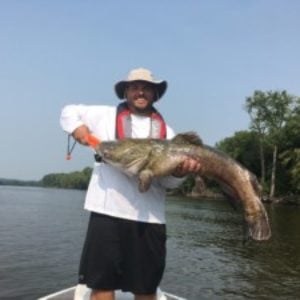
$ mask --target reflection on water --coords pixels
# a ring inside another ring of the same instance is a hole
[[[192,300],[215,299],[298,299],[300,295],[300,242],[299,238],[300,218],[300,208],[281,206],[267,207],[273,232],[272,241],[262,242],[250,242],[243,246],[242,216],[239,212],[233,211],[226,201],[171,198],[167,202],[168,240],[168,251],[167,266],[162,285],[163,289]],[[78,262],[87,224],[88,213],[82,210],[84,196],[84,192],[49,189],[0,187],[0,238],[1,242],[0,261],[0,299],[31,300],[48,293],[71,286],[76,283]]]
[[[166,275],[164,279],[164,285],[166,289],[171,289],[174,281],[181,282],[177,289],[177,293],[192,299],[293,299],[300,297],[300,242],[299,237],[300,217],[300,209],[292,207],[267,207],[273,232],[272,240],[265,242],[249,242],[244,246],[243,241],[242,214],[232,210],[225,201],[206,200],[200,201],[189,199],[177,199],[169,202],[168,216],[169,226],[169,261]]]

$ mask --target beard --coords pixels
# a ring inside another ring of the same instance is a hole
[[[128,105],[132,111],[138,114],[142,114],[144,115],[150,113],[152,110],[152,103],[154,103],[145,97],[138,97],[140,98],[136,98],[132,101],[127,101],[128,103]],[[142,100],[139,100],[140,99]],[[140,102],[141,101],[143,102]]]

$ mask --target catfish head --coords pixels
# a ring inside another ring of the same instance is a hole
[[[108,163],[121,170],[130,176],[137,175],[142,168],[148,163],[148,158],[150,154],[151,150],[151,144],[146,142],[143,140],[124,139],[124,140],[101,142],[95,149],[96,153],[100,155],[103,161]]]

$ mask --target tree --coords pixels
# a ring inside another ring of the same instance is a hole
[[[293,193],[300,193],[300,108],[299,104],[300,100],[297,100],[298,105],[294,108],[291,116],[284,127],[282,136],[283,136],[282,142],[284,146],[284,150],[280,153],[279,157],[282,163],[286,170],[289,177],[289,191]]]
[[[246,109],[250,116],[251,121],[250,128],[251,129],[258,134],[259,140],[259,153],[261,169],[261,185],[264,186],[265,184],[266,171],[265,167],[264,144],[265,135],[267,127],[266,122],[264,115],[265,114],[264,110],[266,99],[264,93],[260,91],[255,91],[253,97],[246,97]]]
[[[91,175],[92,169],[88,167],[81,171],[77,171],[66,174],[64,173],[49,174],[44,176],[41,181],[42,185],[46,187],[66,188],[73,189],[83,189],[83,190],[87,188]]]
[[[272,145],[273,151],[273,157],[271,170],[270,191],[269,197],[272,199],[275,194],[276,171],[278,150],[284,126],[291,116],[293,106],[295,102],[296,98],[285,91],[269,91],[265,92],[259,91],[255,91],[252,97],[246,98],[246,107],[247,111],[250,115],[251,121],[251,128],[259,134],[260,138],[260,146],[261,148],[260,153],[262,168],[262,177],[265,177],[264,155],[263,150],[263,142],[266,141]]]

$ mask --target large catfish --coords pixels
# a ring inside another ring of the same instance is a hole
[[[177,166],[188,157],[191,157],[199,160],[201,164],[201,168],[199,175],[213,179],[228,191],[237,199],[241,201],[247,226],[248,236],[255,240],[266,240],[270,238],[271,232],[266,211],[261,201],[260,192],[260,187],[254,175],[234,160],[227,155],[213,148],[203,144],[197,134],[191,132],[176,135],[172,140],[144,139],[127,139],[116,141],[99,143],[95,148],[96,152],[102,157],[103,161],[108,163],[118,168],[122,171],[131,176],[137,176],[139,180],[139,191],[146,192],[149,188],[153,178],[158,177],[167,176],[173,173]]]

